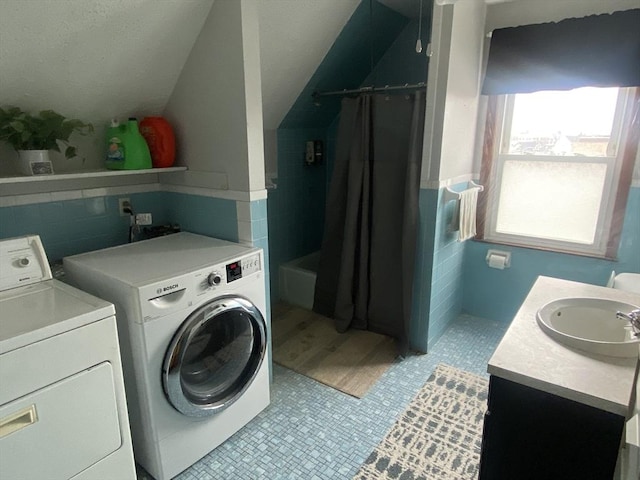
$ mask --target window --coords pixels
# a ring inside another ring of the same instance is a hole
[[[635,91],[629,88],[600,88],[586,87],[567,91],[544,91],[491,97],[485,139],[482,180],[488,187],[480,224],[484,226],[484,238],[489,241],[601,257],[614,257],[617,246],[611,247],[612,234],[622,226],[613,222],[615,210],[624,209],[624,202],[619,201],[621,184],[627,188],[630,180],[622,175],[623,159],[630,154],[625,148]]]

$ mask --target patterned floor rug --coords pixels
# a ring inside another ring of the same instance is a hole
[[[486,407],[488,380],[443,364],[439,364],[426,383],[373,452],[369,456],[352,480],[476,480],[478,475],[483,420]]]

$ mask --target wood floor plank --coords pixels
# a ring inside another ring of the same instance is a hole
[[[277,363],[360,399],[396,360],[396,351],[394,341],[389,337],[371,332],[359,330],[350,330],[344,333],[337,333],[333,320],[310,311],[294,306],[279,304],[273,311],[272,327],[273,349],[273,359]]]

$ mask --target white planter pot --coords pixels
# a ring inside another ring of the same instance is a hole
[[[54,173],[52,163],[50,160],[48,150],[18,150],[18,164],[20,173],[27,175],[48,175]]]

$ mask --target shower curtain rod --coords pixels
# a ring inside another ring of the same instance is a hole
[[[416,84],[409,84],[379,87],[368,86],[355,89],[348,89],[332,91],[322,92],[315,91],[312,95],[314,98],[324,96],[343,95],[369,93],[385,92],[401,90],[418,90],[426,88],[426,83],[421,82]]]

